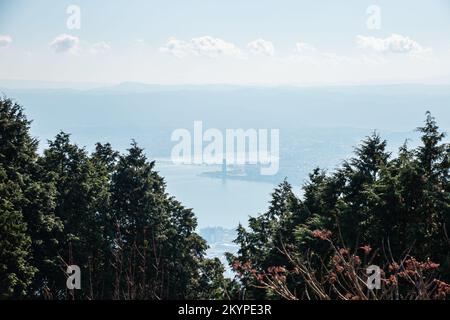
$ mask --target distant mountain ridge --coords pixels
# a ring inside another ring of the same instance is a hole
[[[158,84],[130,81],[126,81],[118,83],[104,83],[94,82],[60,81],[25,80],[9,79],[0,79],[0,88],[4,89],[21,90],[54,90],[58,89],[71,90],[91,91],[139,93],[165,91],[204,90],[214,90],[218,91],[225,90],[258,89],[268,90],[273,89],[298,90],[301,89],[316,89],[359,88],[365,87],[370,88],[378,87],[379,88],[433,87],[450,88],[450,75],[409,82],[376,83],[378,82],[358,83],[331,84],[277,85],[247,84],[190,84]]]

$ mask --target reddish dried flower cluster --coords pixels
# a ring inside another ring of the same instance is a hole
[[[241,277],[246,273],[252,273],[252,272],[256,273],[256,270],[252,269],[252,265],[251,265],[250,261],[244,262],[246,263],[241,263],[240,261],[236,260],[232,263],[232,267],[233,271],[235,271],[238,276]]]
[[[423,262],[422,266],[424,270],[433,270],[438,269],[440,265],[431,261],[428,261],[424,263]]]
[[[342,273],[345,269],[344,267],[340,265],[336,265],[335,268],[335,269],[338,273]]]
[[[342,260],[340,256],[338,255],[334,255],[332,259],[333,264],[334,268],[335,269],[337,273],[342,273],[345,269],[342,265]]]
[[[267,272],[258,272],[252,265],[250,261],[242,263],[236,259],[232,264],[232,268],[236,273],[239,277],[243,277],[244,275],[254,277],[258,282],[262,283],[266,278],[271,278],[281,283],[286,282],[286,277],[288,270],[283,266],[273,266],[268,268]]]
[[[414,257],[410,257],[412,258],[407,259],[404,264],[405,265],[405,269],[411,271],[415,271],[420,270],[420,267],[421,263],[417,261]]]
[[[390,272],[394,272],[399,270],[400,268],[400,267],[396,262],[392,262],[394,263],[389,264],[388,268]]]
[[[270,266],[267,271],[261,270],[257,271],[250,261],[245,262],[234,261],[232,267],[239,277],[250,277],[257,281],[256,288],[268,288],[283,297],[289,299],[297,299],[295,292],[290,292],[288,285],[288,275],[303,275],[306,282],[313,284],[312,288],[320,291],[321,297],[328,297],[327,290],[339,292],[341,298],[351,300],[370,299],[371,297],[360,293],[352,287],[351,283],[355,282],[355,276],[364,279],[366,275],[367,261],[373,261],[369,256],[373,251],[370,245],[366,245],[359,247],[361,255],[354,254],[346,248],[338,248],[333,245],[334,253],[331,262],[332,268],[321,274],[316,274],[315,270],[307,269],[308,265],[301,265],[294,261],[292,268],[288,270],[285,266]],[[383,298],[393,297],[394,292],[398,292],[398,288],[408,288],[405,297],[418,297],[422,299],[446,299],[450,294],[450,285],[445,282],[435,279],[433,271],[439,268],[439,264],[430,261],[422,262],[418,261],[413,257],[408,256],[401,264],[393,262],[380,269],[381,280],[384,286],[376,294]],[[331,232],[326,230],[316,230],[311,234],[318,239],[331,241]],[[318,275],[323,278],[316,278]]]
[[[436,290],[435,298],[438,299],[446,299],[447,296],[450,295],[450,285],[442,281],[435,279],[434,282],[436,286],[437,289]]]
[[[368,255],[372,250],[371,246],[370,245],[366,245],[359,248],[365,253],[363,254]]]
[[[331,272],[328,276],[328,279],[329,283],[333,284],[337,282],[338,278],[337,274],[335,272]]]
[[[396,276],[395,275],[391,275],[387,281],[388,284],[391,285],[396,285],[398,284],[398,280]]]
[[[434,270],[438,269],[440,265],[429,260],[425,262],[421,262],[417,261],[414,257],[410,257],[412,258],[407,259],[404,264],[407,271],[416,271],[414,272],[427,271]]]
[[[285,267],[281,266],[277,266],[273,267],[269,267],[268,269],[268,273],[277,281],[281,282],[285,282],[286,281],[286,277],[287,271]]]
[[[350,265],[356,266],[360,266],[362,263],[361,258],[357,255],[350,254],[348,250],[343,248],[342,248],[338,250],[339,254],[334,255],[332,259],[333,265],[334,268],[337,273],[342,273],[347,270],[347,271],[351,269],[353,267]]]
[[[332,234],[331,231],[327,230],[314,230],[312,233],[312,235],[313,237],[318,238],[322,240],[330,240]]]
[[[262,282],[264,279],[264,275],[262,274],[258,274],[255,276],[257,281],[260,282]]]
[[[353,263],[357,266],[359,266],[361,264],[361,260],[359,256],[355,255],[354,257],[353,255]]]
[[[332,259],[333,263],[336,265],[341,263],[341,257],[338,255],[334,255]]]
[[[404,278],[415,278],[413,277],[418,276],[418,273],[416,271],[412,270],[405,270],[398,273],[398,275],[399,277]]]
[[[234,260],[236,261],[233,261],[232,265],[232,269],[236,271],[240,269],[241,267],[241,262],[238,260]]]
[[[287,271],[285,267],[281,266],[278,266],[274,267],[270,267],[268,268],[268,272],[272,274],[279,273],[286,273]]]

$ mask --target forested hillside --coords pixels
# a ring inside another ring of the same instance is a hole
[[[283,181],[274,192],[267,212],[250,219],[248,229],[239,226],[236,242],[240,248],[236,255],[228,254],[228,260],[236,275],[235,279],[224,279],[224,267],[219,260],[205,258],[206,242],[196,232],[195,214],[166,192],[164,179],[154,169],[154,162],[149,160],[134,140],[125,155],[115,151],[109,143],[97,144],[94,152],[90,153],[70,141],[70,136],[63,132],[58,133],[42,154],[38,154],[38,141],[29,134],[30,121],[26,118],[23,107],[4,97],[0,102],[0,299],[321,299],[444,299],[450,296],[450,184],[450,147],[431,114],[427,113],[424,125],[418,129],[422,137],[422,145],[411,150],[406,143],[395,156],[385,151],[387,142],[375,133],[366,138],[355,150],[355,155],[335,170],[327,173],[318,168],[311,173],[302,198],[295,195],[289,183]],[[67,265],[78,265],[82,273],[82,290],[67,290],[66,285]],[[381,267],[382,289],[368,290],[365,286],[367,268],[370,264]]]
[[[2,99],[0,106],[0,298],[95,299],[186,299],[215,298],[221,295],[219,283],[223,283],[223,267],[218,260],[205,259],[206,242],[196,233],[196,219],[192,211],[183,207],[179,202],[166,193],[164,180],[153,169],[154,163],[147,160],[142,150],[133,141],[126,154],[117,154],[109,144],[97,144],[94,152],[90,154],[70,141],[68,133],[59,132],[41,156],[36,153],[38,142],[28,134],[30,124],[23,112],[22,107],[7,99]],[[66,265],[78,264],[82,273],[82,290],[66,290]]]

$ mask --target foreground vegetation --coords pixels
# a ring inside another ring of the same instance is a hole
[[[370,135],[355,151],[355,156],[330,174],[318,169],[312,173],[300,199],[285,180],[275,189],[268,212],[250,219],[248,230],[239,225],[236,243],[241,247],[237,255],[227,255],[230,265],[236,273],[236,279],[224,279],[224,267],[219,260],[205,258],[206,243],[195,231],[197,223],[194,214],[166,192],[164,180],[154,169],[154,162],[149,161],[134,141],[126,154],[117,153],[109,144],[98,144],[92,154],[72,143],[68,134],[60,132],[40,156],[37,152],[38,141],[29,135],[29,122],[20,106],[4,97],[0,102],[0,299],[9,299],[347,299],[447,299],[450,295],[450,186],[449,180],[450,150],[430,113],[421,129],[422,145],[411,151],[405,143],[395,158],[385,151],[386,143],[376,134]],[[73,264],[80,266],[82,273],[82,290],[66,290],[66,267]],[[369,291],[365,286],[368,265],[378,265],[382,270],[382,289]]]

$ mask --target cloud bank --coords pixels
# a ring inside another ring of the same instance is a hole
[[[58,36],[50,43],[50,47],[57,53],[64,53],[68,52],[72,53],[76,51],[78,47],[79,43],[79,38],[77,37],[66,34],[62,34]]]
[[[96,43],[91,46],[90,51],[93,54],[102,54],[106,53],[111,50],[111,46],[107,43],[103,41]]]
[[[268,56],[273,56],[275,51],[273,43],[269,41],[262,39],[257,39],[248,43],[247,47],[251,54],[257,55]]]
[[[10,36],[6,35],[0,35],[0,47],[4,47],[9,46],[12,42],[12,38]]]
[[[296,52],[300,54],[308,53],[312,53],[316,51],[316,49],[313,45],[303,42],[297,42],[296,45]]]
[[[370,36],[364,36],[358,35],[356,39],[357,47],[364,49],[368,49],[380,53],[395,53],[399,54],[403,53],[420,54],[426,53],[431,51],[431,48],[426,48],[421,45],[416,41],[406,36],[401,35],[397,34],[392,34],[391,36],[384,38],[378,38]]]
[[[221,56],[232,56],[236,57],[241,55],[241,51],[238,47],[231,43],[221,39],[208,36],[201,37],[193,38],[188,41],[179,40],[173,37],[169,39],[165,45],[160,48],[160,52],[170,54],[176,57],[181,58],[192,55],[193,56],[203,56],[213,58]]]

